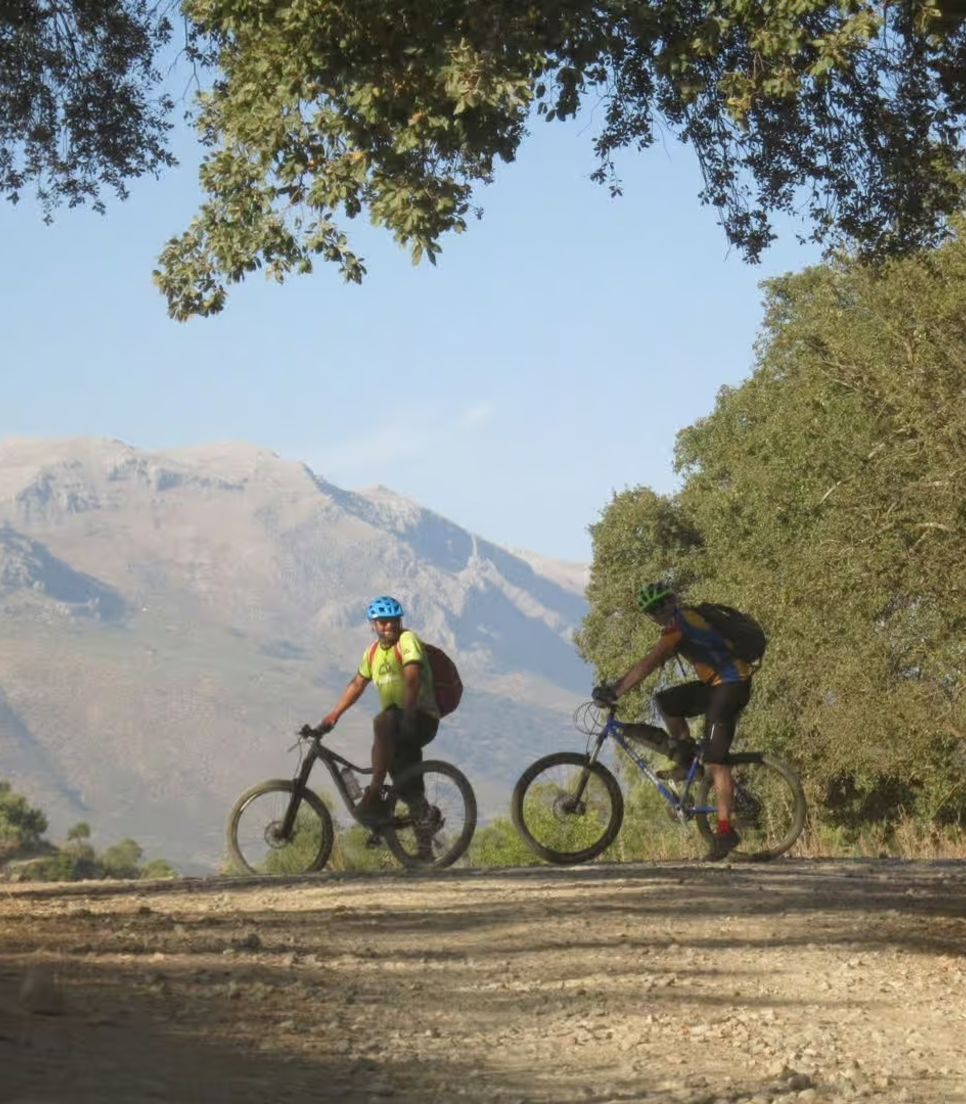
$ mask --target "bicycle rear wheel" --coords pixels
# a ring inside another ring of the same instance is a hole
[[[252,787],[239,798],[230,815],[227,838],[229,853],[237,872],[244,871],[259,874],[300,874],[323,869],[328,860],[333,846],[334,834],[332,819],[327,808],[314,792],[299,788],[293,780],[272,780]],[[286,837],[281,835],[284,818],[297,792],[299,802],[292,830]]]
[[[746,753],[733,756],[729,760],[735,783],[733,823],[741,838],[741,844],[734,852],[735,857],[755,861],[766,861],[787,852],[798,839],[803,829],[806,810],[805,796],[797,773],[783,760],[768,754]],[[697,802],[698,806],[714,806],[715,792],[710,774],[707,770],[698,792]],[[709,841],[713,838],[717,823],[716,815],[698,814],[695,819],[700,833]]]
[[[615,777],[599,762],[591,763],[586,755],[560,751],[534,762],[517,781],[511,798],[511,814],[514,825],[531,850],[546,861],[561,864],[574,864],[588,861],[598,856],[613,842],[622,823],[624,809],[621,791]]]
[[[467,850],[474,834],[477,818],[477,806],[474,792],[468,780],[456,767],[442,761],[428,760],[413,765],[395,780],[390,796],[389,823],[380,830],[390,850],[403,865],[410,868],[445,868],[456,862]]]

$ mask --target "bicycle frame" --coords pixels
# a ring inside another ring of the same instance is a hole
[[[710,815],[716,812],[715,806],[695,806],[689,797],[692,784],[696,781],[701,764],[704,750],[703,743],[699,745],[699,751],[691,763],[680,793],[668,786],[660,779],[647,761],[624,735],[624,727],[615,715],[615,707],[610,707],[604,729],[595,737],[595,746],[589,754],[589,764],[596,762],[606,739],[611,738],[620,746],[659,793],[679,821],[684,825],[697,815]],[[575,799],[580,801],[589,776],[589,771],[584,771]]]
[[[308,780],[315,763],[320,760],[326,765],[333,782],[348,811],[355,817],[354,803],[348,792],[339,767],[346,766],[361,775],[369,775],[373,773],[371,767],[359,767],[330,749],[322,746],[321,737],[317,735],[310,738],[311,745],[302,762],[294,780],[296,787],[279,831],[282,838],[288,838],[294,826],[302,790],[307,789]]]

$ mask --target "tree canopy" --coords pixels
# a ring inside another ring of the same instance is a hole
[[[492,180],[496,162],[512,160],[534,119],[565,120],[587,107],[596,121],[594,178],[619,193],[616,156],[671,133],[696,151],[705,182],[699,199],[717,207],[727,237],[752,261],[768,246],[775,212],[804,210],[814,238],[832,246],[843,241],[872,256],[893,255],[937,242],[963,198],[966,103],[966,1],[955,0],[670,0],[657,4],[635,0],[319,0],[183,0],[187,56],[203,77],[196,119],[207,154],[200,174],[207,198],[188,230],[165,246],[156,279],[175,318],[222,310],[228,287],[259,267],[276,279],[309,270],[319,257],[337,264],[346,280],[360,281],[366,269],[346,236],[345,223],[364,212],[418,258],[436,259],[446,233],[464,230],[475,212],[478,186]],[[0,6],[0,186],[13,201],[33,183],[48,214],[58,202],[102,204],[102,187],[124,194],[125,181],[172,163],[164,144],[171,101],[161,93],[155,57],[172,32],[164,11],[147,0],[15,0]]]
[[[654,643],[654,630],[634,611],[634,588],[655,577],[671,578],[694,600],[724,601],[758,615],[770,634],[769,649],[743,729],[748,740],[778,746],[804,766],[819,803],[843,821],[890,816],[900,806],[930,822],[962,817],[966,810],[962,763],[966,753],[966,512],[962,491],[966,465],[966,243],[961,236],[937,251],[889,263],[879,274],[858,263],[823,266],[767,283],[767,313],[755,372],[744,385],[721,390],[714,413],[680,433],[676,456],[683,487],[670,497],[640,487],[617,494],[595,527],[590,611],[579,642],[604,676],[617,675]]]
[[[29,805],[24,796],[14,791],[8,781],[0,779],[0,860],[22,852],[28,852],[38,847],[47,828],[47,819],[42,811]]]
[[[0,194],[17,203],[24,189],[33,186],[47,218],[62,201],[73,207],[91,200],[97,209],[103,210],[102,188],[107,187],[124,198],[128,180],[174,163],[165,145],[171,100],[159,90],[159,75],[154,64],[157,50],[170,38],[171,26],[161,9],[146,0],[5,0],[0,6]]]
[[[598,119],[596,179],[620,191],[614,156],[622,149],[642,150],[668,131],[695,149],[705,178],[701,199],[718,207],[728,238],[754,261],[772,238],[771,215],[804,205],[817,241],[854,243],[870,254],[889,254],[935,242],[962,198],[964,164],[961,137],[966,108],[966,4],[928,0],[785,0],[643,3],[637,0],[343,0],[337,3],[185,0],[185,8],[218,80],[201,98],[200,129],[209,149],[201,174],[207,200],[189,229],[165,248],[156,277],[177,319],[221,310],[228,286],[260,266],[274,279],[309,270],[317,256],[337,264],[347,280],[360,281],[365,269],[346,236],[344,222],[364,212],[418,258],[436,259],[444,234],[466,229],[477,186],[492,179],[496,161],[512,161],[533,119],[569,119],[587,105]]]

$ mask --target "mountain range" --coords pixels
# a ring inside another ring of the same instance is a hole
[[[352,675],[371,636],[364,612],[373,595],[391,592],[407,609],[406,625],[450,652],[467,687],[459,710],[444,721],[431,753],[458,763],[473,781],[484,817],[505,812],[511,785],[526,763],[550,748],[576,746],[570,716],[593,680],[570,640],[585,611],[585,567],[499,547],[386,488],[344,491],[303,465],[245,443],[147,453],[115,439],[0,441],[0,775],[48,813],[53,838],[81,819],[94,828],[96,844],[133,836],[150,857],[165,856],[186,872],[215,869],[222,857],[225,818],[237,793],[256,781],[295,773],[294,733],[303,722],[318,723]],[[376,695],[371,689],[329,738],[336,749],[365,762]]]

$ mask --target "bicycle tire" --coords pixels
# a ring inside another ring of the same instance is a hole
[[[471,784],[462,772],[451,764],[436,760],[428,760],[415,764],[400,774],[393,784],[388,812],[389,823],[380,830],[392,854],[409,869],[440,869],[451,866],[466,852],[474,835],[477,819],[477,803]],[[416,824],[412,822],[404,792],[414,779],[422,777],[428,807],[423,822]]]
[[[736,784],[736,808],[733,816],[736,829],[742,837],[741,845],[732,853],[735,858],[750,861],[767,861],[786,853],[797,841],[804,827],[807,804],[800,780],[794,769],[779,757],[766,753],[743,753],[728,758]],[[699,787],[696,803],[700,806],[713,805],[713,782],[707,769]],[[715,835],[714,815],[698,814],[695,818],[700,833],[709,843]],[[747,809],[742,810],[742,791],[746,794]]]
[[[317,794],[303,787],[300,792],[301,803],[297,815],[297,830],[293,840],[283,841],[269,837],[272,828],[280,824],[298,784],[292,780],[278,779],[264,782],[254,786],[241,795],[230,813],[227,834],[229,855],[235,865],[248,872],[258,874],[301,874],[321,870],[329,860],[334,841],[334,828],[330,813]],[[259,811],[252,819],[254,827],[250,846],[247,835],[242,839],[242,819],[262,797],[278,798],[263,814],[259,803]],[[262,850],[265,855],[259,861],[255,854]]]
[[[525,770],[516,783],[511,798],[511,815],[514,826],[528,847],[538,856],[548,862],[564,865],[578,864],[592,860],[605,851],[615,839],[623,821],[624,809],[623,797],[616,779],[610,771],[599,762],[590,763],[588,755],[571,752],[558,752],[541,758]],[[549,809],[552,822],[547,820],[547,808],[538,811],[536,800],[527,805],[528,796],[533,798],[539,785],[554,786],[553,780],[539,781],[540,777],[559,767],[587,769],[603,788],[591,800],[597,802],[596,818],[603,825],[600,834],[588,842],[588,834],[596,831],[591,820],[583,818],[590,811],[588,803],[582,800],[580,809],[566,808],[566,790],[558,784],[556,795],[548,790],[545,796],[551,798]],[[535,833],[538,827],[553,838],[541,840]],[[568,839],[575,844],[584,844],[573,850],[563,848]],[[602,806],[605,795],[607,804]]]

